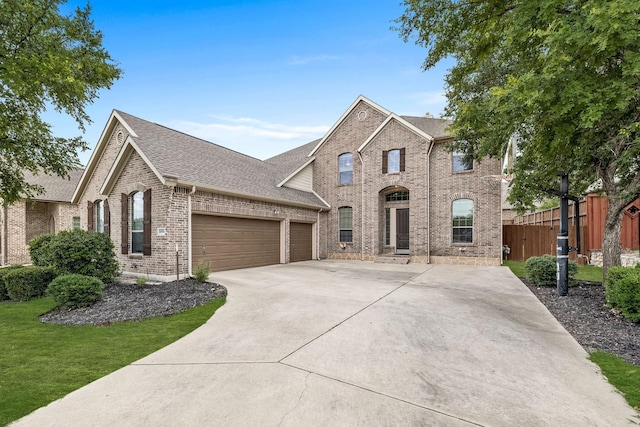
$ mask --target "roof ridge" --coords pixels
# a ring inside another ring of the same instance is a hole
[[[247,157],[254,160],[257,160],[264,163],[265,161],[233,149],[224,146],[214,142],[198,137],[176,129],[171,128],[165,125],[147,120],[126,112],[119,110],[115,110],[120,114],[124,114],[133,118],[147,123],[156,126],[160,127],[166,130],[186,136],[192,139],[206,143],[217,147],[225,150],[231,152]]]

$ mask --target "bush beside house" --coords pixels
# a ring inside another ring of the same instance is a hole
[[[114,250],[114,246],[109,236],[103,233],[75,229],[70,231],[63,231],[51,237],[40,237],[33,240],[30,245],[30,252],[33,263],[37,265],[50,266],[60,275],[73,274],[95,277],[105,284],[113,284],[118,276],[119,267]]]
[[[8,295],[4,278],[7,274],[15,270],[24,267],[20,265],[18,266],[11,266],[0,268],[0,301],[10,300],[9,295]]]
[[[527,278],[529,282],[537,286],[555,286],[557,283],[557,257],[550,255],[544,255],[542,256],[529,258],[525,263],[525,267],[527,274]],[[568,268],[569,284],[570,286],[575,284],[575,277],[578,271],[578,267],[575,262],[569,261]]]
[[[3,279],[7,294],[12,301],[25,301],[44,296],[47,288],[56,275],[53,269],[48,267],[34,266],[25,266],[25,267],[13,269],[4,275]]]
[[[611,307],[620,311],[623,316],[633,322],[640,322],[640,265],[635,268],[625,267],[612,267],[607,272],[605,293],[607,304]]]
[[[91,305],[102,297],[103,284],[98,278],[76,274],[69,274],[56,277],[47,288],[46,294],[54,299],[58,307],[65,308],[73,308],[86,307]]]

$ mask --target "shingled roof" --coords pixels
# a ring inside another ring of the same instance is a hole
[[[265,160],[265,162],[269,163],[275,166],[278,174],[277,181],[280,182],[292,173],[309,161],[309,154],[321,139],[318,139],[278,155]]]
[[[288,167],[293,167],[288,173],[293,172],[298,161],[297,148],[267,161],[263,161],[218,145],[134,116],[120,111],[115,111],[136,134],[130,136],[137,147],[160,175],[177,178],[177,182],[202,188],[222,191],[243,196],[276,201],[291,204],[322,208],[329,207],[314,194],[299,190],[277,186],[279,179]]]
[[[450,136],[446,129],[453,122],[449,120],[438,118],[433,118],[424,116],[420,117],[412,116],[401,116],[401,118],[436,139],[442,139]]]
[[[44,188],[44,193],[34,196],[33,200],[41,201],[62,202],[71,202],[74,191],[83,173],[83,169],[76,169],[69,172],[69,178],[60,177],[55,175],[51,175],[43,174],[35,175],[28,171],[24,171],[24,178],[26,182],[32,185],[38,185]]]

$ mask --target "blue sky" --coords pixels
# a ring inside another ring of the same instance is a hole
[[[112,110],[116,109],[202,138],[261,159],[267,158],[320,137],[329,129],[360,94],[394,112],[406,115],[440,114],[444,108],[443,79],[447,63],[427,72],[420,70],[426,51],[412,43],[404,43],[390,27],[403,10],[400,0],[236,1],[153,1],[93,0],[92,18],[104,37],[103,44],[124,71],[121,78],[87,109],[93,121],[84,137],[94,147]],[[73,121],[51,113],[46,116],[59,136],[73,136],[79,133]],[[63,7],[66,11],[84,2],[72,0]],[[81,162],[86,163],[92,152],[80,153]]]

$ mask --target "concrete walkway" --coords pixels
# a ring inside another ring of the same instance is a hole
[[[635,413],[587,359],[587,354],[507,268],[430,265],[392,265],[342,261],[320,261],[215,273],[212,279],[229,287],[228,302],[205,325],[173,344],[16,421],[15,426],[466,426],[622,426],[638,420]]]

